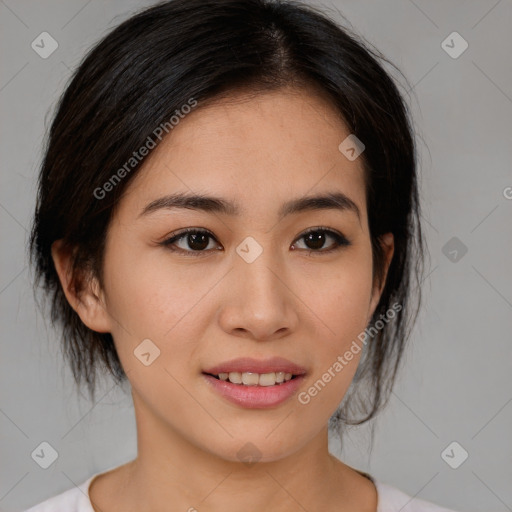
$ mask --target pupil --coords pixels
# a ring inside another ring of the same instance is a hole
[[[189,245],[191,248],[199,250],[204,249],[208,246],[208,235],[204,234],[189,234],[188,237],[188,241]],[[195,245],[200,238],[202,238],[202,244],[200,240],[199,242],[199,246]]]
[[[320,232],[312,232],[307,235],[307,243],[312,242],[313,243],[313,247],[309,247],[315,249],[319,249],[324,245],[325,241],[325,234]]]

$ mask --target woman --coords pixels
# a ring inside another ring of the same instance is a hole
[[[93,511],[224,510],[448,511],[431,503],[415,499],[343,463],[328,452],[328,427],[342,434],[343,424],[360,424],[372,419],[387,401],[419,303],[414,308],[411,279],[421,280],[422,250],[414,135],[406,106],[395,85],[368,48],[321,13],[298,2],[173,0],[142,11],[113,30],[87,55],[61,99],[51,130],[41,173],[30,249],[39,279],[51,300],[52,318],[61,327],[65,350],[78,384],[85,381],[93,398],[96,372],[104,365],[117,382],[129,381],[136,416],[138,453],[134,461],[92,476],[81,485],[33,507],[29,511]]]

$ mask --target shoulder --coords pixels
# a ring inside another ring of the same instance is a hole
[[[456,512],[451,509],[445,508],[427,501],[412,497],[403,492],[398,489],[378,481],[374,481],[378,494],[378,505],[377,512]]]
[[[28,509],[24,512],[95,512],[91,505],[88,494],[88,488],[91,481],[95,475],[93,475],[81,484],[65,491],[44,501],[39,503]]]

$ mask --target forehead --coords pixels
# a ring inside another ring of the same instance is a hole
[[[148,202],[168,193],[181,192],[222,196],[237,202],[243,211],[268,209],[270,203],[276,203],[275,210],[288,199],[321,192],[341,191],[351,198],[364,214],[365,208],[365,184],[362,157],[350,162],[337,148],[350,133],[331,103],[311,90],[280,89],[262,94],[239,94],[204,105],[200,104],[180,121],[147,158],[130,184],[120,212],[126,210],[136,216]]]

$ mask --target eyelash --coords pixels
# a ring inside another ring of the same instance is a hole
[[[185,250],[171,246],[176,242],[183,238],[189,234],[206,234],[212,239],[216,240],[213,234],[209,231],[204,229],[190,228],[186,228],[174,234],[169,238],[158,244],[164,246],[171,251],[197,257],[212,250]],[[351,242],[343,235],[326,227],[319,226],[317,227],[311,228],[301,234],[296,240],[304,238],[309,234],[318,232],[327,234],[335,240],[334,247],[326,250],[301,249],[307,251],[309,255],[315,255],[331,253],[344,247],[350,246]]]

